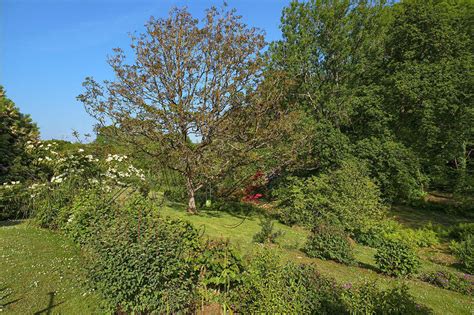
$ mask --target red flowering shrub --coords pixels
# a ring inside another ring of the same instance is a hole
[[[259,170],[252,176],[251,181],[244,189],[243,192],[244,192],[244,196],[242,199],[243,202],[256,202],[261,198],[263,197],[263,194],[260,192],[267,182],[267,178],[263,172]]]

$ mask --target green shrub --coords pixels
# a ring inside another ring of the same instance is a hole
[[[312,265],[298,265],[291,263],[283,264],[279,257],[268,249],[264,249],[250,257],[250,261],[247,266],[247,270],[244,274],[244,280],[241,286],[234,293],[231,302],[235,311],[244,314],[255,314],[259,313],[272,314],[338,314],[343,312],[339,296],[339,290],[334,282],[319,275]]]
[[[33,208],[33,213],[34,221],[41,227],[54,229],[58,228],[58,217],[62,208],[70,206],[75,197],[81,190],[77,184],[77,179],[71,179],[59,185],[49,183],[46,188],[39,193],[34,199]]]
[[[199,259],[200,271],[200,283],[207,289],[227,292],[237,286],[242,282],[242,274],[244,270],[243,263],[240,257],[236,255],[236,253],[229,248],[229,243],[220,241],[209,241],[204,248],[204,250],[201,254]]]
[[[409,244],[412,244],[419,247],[428,247],[439,244],[439,240],[436,232],[432,230],[426,228],[416,229],[416,230],[409,228],[401,228],[390,233],[386,234],[386,238],[390,239],[399,240]]]
[[[105,228],[110,225],[113,219],[112,217],[117,209],[117,205],[110,199],[110,195],[98,190],[90,189],[79,193],[73,200],[69,206],[66,206],[61,209],[54,224],[63,231],[70,238],[77,243],[83,245],[100,235],[100,230]]]
[[[254,235],[253,237],[253,241],[259,243],[275,243],[277,238],[283,234],[283,232],[279,230],[280,231],[274,231],[274,223],[273,223],[271,218],[270,217],[266,217],[266,218],[260,221],[261,230]]]
[[[354,148],[354,154],[361,159],[368,161],[371,176],[379,186],[383,194],[384,198],[390,201],[397,201],[406,202],[419,200],[424,194],[423,187],[427,182],[427,177],[423,175],[419,158],[408,148],[401,143],[388,139],[370,137],[362,140],[357,143]]]
[[[349,239],[345,232],[338,227],[325,224],[318,224],[313,230],[306,243],[304,250],[309,257],[334,260],[346,264],[351,264],[354,262],[353,249]]]
[[[182,221],[171,220],[160,217],[154,212],[148,212],[144,209],[130,205],[128,209],[123,209],[114,214],[115,218],[110,226],[101,230],[100,236],[87,244],[88,262],[86,267],[94,289],[103,297],[112,312],[118,311],[128,313],[166,313],[189,312],[192,308],[199,276],[199,266],[196,262],[199,252],[200,245],[198,233],[191,225]]]
[[[380,222],[370,222],[364,227],[354,231],[354,237],[356,241],[364,245],[373,247],[377,247],[381,245],[385,239],[397,240],[420,247],[428,247],[439,244],[439,240],[437,234],[434,230],[427,227],[419,229],[404,228],[402,225],[395,221],[387,219]]]
[[[309,200],[306,195],[306,189],[305,180],[294,177],[288,177],[282,181],[278,187],[273,190],[272,194],[278,201],[278,206],[276,214],[280,222],[281,222],[287,225],[292,225],[296,224],[303,225],[308,227],[313,225],[314,215],[308,205]]]
[[[430,310],[428,308],[418,305],[413,298],[408,292],[408,288],[405,284],[396,286],[387,290],[381,290],[377,287],[375,282],[371,282],[355,287],[350,284],[343,285],[342,298],[346,311],[350,314],[430,314]]]
[[[351,232],[366,225],[369,220],[381,220],[385,213],[386,209],[382,202],[379,189],[368,176],[365,166],[359,162],[354,160],[342,161],[342,166],[336,170],[306,179],[291,179],[291,185],[286,188],[281,187],[276,193],[280,210],[279,218],[285,223],[296,223],[308,226],[313,226],[317,220],[323,220],[341,226],[344,230]]]
[[[421,280],[442,288],[462,293],[468,295],[474,295],[474,276],[466,274],[462,276],[452,272],[446,271],[437,271],[420,275]]]
[[[377,247],[381,245],[386,238],[387,235],[391,234],[400,229],[401,229],[401,225],[396,221],[386,219],[388,220],[376,221],[370,221],[364,226],[354,231],[354,238],[357,242],[367,246],[373,247]]]
[[[25,189],[25,185],[15,181],[0,185],[0,221],[4,220],[13,219],[23,219],[29,217],[31,210],[32,205],[30,193]]]
[[[392,239],[394,240],[386,240],[379,246],[375,255],[375,259],[380,271],[388,275],[397,277],[402,276],[408,276],[416,272],[420,265],[419,259],[413,247],[403,241]]]
[[[396,286],[387,290],[381,290],[377,288],[375,283],[365,283],[365,284],[355,287],[349,284],[343,285],[342,298],[347,313],[352,314],[428,314],[432,313],[429,309],[416,303],[414,299],[408,292],[408,288],[405,284]]]
[[[457,225],[452,227],[451,227],[449,232],[448,237],[457,241],[461,241],[467,239],[469,235],[474,235],[474,223],[461,223]]]
[[[465,271],[471,274],[474,274],[474,235],[468,235],[466,239],[460,242],[455,242],[453,241],[450,247],[454,254],[459,260],[462,264]]]
[[[0,185],[7,182],[16,181],[23,181],[28,178],[32,178],[34,168],[31,162],[31,157],[27,149],[29,144],[39,138],[39,131],[37,125],[33,123],[29,115],[22,113],[12,100],[8,99],[2,86],[0,86]],[[5,210],[0,208],[0,213]]]

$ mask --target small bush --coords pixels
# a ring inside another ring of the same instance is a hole
[[[246,270],[243,283],[234,293],[232,300],[233,307],[236,312],[243,314],[255,314],[259,313],[272,314],[338,314],[342,312],[339,290],[334,281],[321,277],[312,265],[283,264],[278,256],[266,248],[251,256]]]
[[[462,276],[452,272],[446,271],[438,271],[424,274],[420,276],[421,280],[442,288],[462,293],[468,295],[474,295],[474,276],[466,274]]]
[[[399,240],[417,247],[428,247],[439,244],[439,240],[436,232],[433,230],[427,227],[415,230],[410,228],[405,228],[397,222],[393,220],[385,220],[381,222],[371,222],[362,228],[354,231],[354,238],[361,244],[373,247],[378,247],[383,243],[385,239]]]
[[[153,212],[146,213],[145,209],[134,208],[130,207],[115,214],[115,218],[112,225],[101,231],[101,236],[88,243],[88,263],[86,267],[94,289],[101,295],[107,303],[111,311],[116,311],[130,313],[166,313],[189,312],[192,308],[199,276],[199,265],[195,263],[199,253],[200,244],[198,233],[190,224],[180,221],[171,220],[160,217]]]
[[[23,219],[28,217],[30,213],[32,204],[31,203],[31,197],[28,191],[26,190],[24,185],[16,181],[12,182],[6,183],[0,185],[0,221],[4,220],[13,219]]]
[[[387,235],[394,233],[401,228],[400,224],[393,220],[385,220],[381,221],[368,221],[367,225],[354,231],[354,237],[356,241],[364,245],[372,247],[377,247],[381,245],[386,238]]]
[[[242,274],[244,270],[243,263],[240,257],[236,255],[236,253],[229,248],[228,242],[214,241],[209,241],[200,256],[199,261],[199,265],[201,266],[200,275],[200,283],[203,284],[206,289],[210,289],[227,292],[237,286],[242,282]]]
[[[59,185],[51,184],[47,184],[46,188],[43,190],[35,197],[33,210],[34,214],[34,221],[40,226],[44,228],[56,229],[58,228],[57,221],[59,215],[62,208],[70,206],[76,195],[80,192],[80,188],[78,187],[76,179],[71,179]]]
[[[408,292],[408,288],[405,284],[397,286],[387,290],[381,290],[377,288],[375,283],[366,283],[357,287],[353,287],[349,284],[343,285],[344,290],[341,295],[346,311],[350,314],[431,314],[431,311],[427,308],[416,303],[414,299]]]
[[[307,190],[305,183],[305,180],[294,177],[286,177],[272,193],[273,197],[277,199],[278,203],[276,214],[280,222],[287,225],[292,225],[297,224],[307,226],[312,226],[313,224],[314,215],[308,205]]]
[[[396,240],[385,240],[378,248],[375,257],[376,262],[380,270],[387,275],[399,277],[400,276],[408,276],[416,272],[420,265],[419,259],[412,246],[402,241]]]
[[[474,274],[474,235],[469,235],[471,236],[467,236],[465,240],[460,242],[453,242],[450,247],[454,254],[461,262],[465,271],[471,274]]]
[[[283,234],[283,232],[281,231],[274,231],[274,223],[273,223],[271,218],[268,217],[260,221],[261,230],[254,235],[253,237],[253,241],[259,243],[275,243],[277,238]]]
[[[313,230],[311,235],[309,236],[306,244],[304,250],[309,257],[314,257],[324,259],[329,259],[346,264],[352,264],[354,261],[352,246],[348,237],[344,231],[337,227],[325,224],[318,224]]]
[[[117,206],[114,202],[110,200],[111,196],[97,190],[92,189],[81,192],[73,198],[71,205],[61,208],[55,221],[55,225],[59,228],[70,238],[77,243],[83,245],[95,238],[99,237],[100,231],[110,225],[113,220],[113,216],[117,210]]]
[[[439,244],[439,240],[435,231],[426,228],[416,229],[416,230],[408,228],[401,228],[391,233],[385,234],[386,238],[390,239],[399,240],[409,244],[413,244],[414,246],[423,247],[428,247]]]

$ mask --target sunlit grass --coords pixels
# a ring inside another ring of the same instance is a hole
[[[89,292],[84,286],[79,251],[77,247],[62,236],[47,230],[36,228],[26,223],[16,224],[7,224],[0,222],[0,312],[7,314],[100,314],[99,300],[94,293]]]

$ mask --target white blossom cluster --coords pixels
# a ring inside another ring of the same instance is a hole
[[[129,158],[125,155],[113,154],[114,155],[109,154],[108,155],[105,161],[108,162],[116,161],[121,162],[126,159]]]
[[[38,191],[47,186],[43,183],[34,183],[28,187],[28,191],[29,190],[31,194],[31,198],[35,198],[38,194]]]
[[[50,181],[52,183],[61,183],[65,180],[66,176],[65,174],[59,174],[61,175],[53,176]]]
[[[8,183],[8,182],[3,183],[3,188],[10,189],[20,184],[20,181],[12,181]]]
[[[77,177],[90,184],[99,185],[103,189],[111,191],[113,186],[126,186],[131,181],[137,180],[146,181],[143,171],[133,166],[126,155],[116,154],[108,154],[105,159],[100,159],[91,154],[86,154],[84,149],[79,148],[76,152],[70,152],[67,154],[59,153],[55,150],[59,144],[53,142],[47,143],[39,141],[26,141],[26,150],[34,156],[36,165],[46,168],[53,172],[53,175],[47,183],[34,183],[27,187],[33,198],[39,195],[42,188],[54,189],[65,182],[72,177]],[[13,182],[3,184],[2,188],[13,187],[21,182]]]

